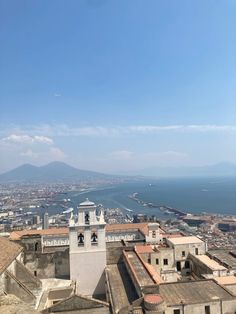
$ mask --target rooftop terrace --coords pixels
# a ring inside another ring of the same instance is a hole
[[[205,303],[213,301],[219,299],[229,300],[233,298],[232,294],[212,280],[203,280],[199,281],[169,283],[160,284],[159,288],[160,290],[160,294],[163,298],[166,301],[167,305],[177,305],[181,303],[188,304],[201,303]]]
[[[236,285],[236,276],[223,276],[219,277],[215,277],[214,280],[221,285]]]
[[[205,264],[206,266],[214,271],[217,270],[227,270],[227,268],[221,265],[216,261],[210,258],[209,256],[205,255],[196,255],[195,258],[199,260],[201,262]]]
[[[171,238],[169,239],[169,243],[170,242],[174,245],[188,244],[203,243],[203,241],[197,237],[195,236],[181,236],[183,237],[179,236],[181,237]]]
[[[232,269],[236,269],[236,258],[232,255],[231,255],[229,251],[225,250],[210,250],[209,252],[208,250],[208,255],[216,260],[222,264],[226,267]]]

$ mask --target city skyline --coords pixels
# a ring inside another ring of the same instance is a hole
[[[26,163],[41,165],[54,160],[63,161],[79,168],[107,172],[135,171],[148,166],[178,167],[207,165],[225,161],[236,163],[236,149],[234,142],[236,132],[235,77],[236,28],[235,1],[200,1],[196,2],[182,1],[166,3],[159,1],[108,1],[104,0],[71,1],[65,6],[62,1],[55,1],[35,3],[26,1],[21,3],[13,1],[1,1],[0,56],[0,82],[1,86],[0,103],[1,110],[0,121],[0,173]]]

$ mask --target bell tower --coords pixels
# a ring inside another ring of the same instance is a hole
[[[105,223],[103,211],[102,210],[99,217],[96,216],[96,207],[94,203],[86,199],[86,201],[80,204],[78,208],[78,220],[76,223],[72,215],[70,220],[69,231],[70,255],[70,279],[76,281],[78,293],[89,296],[93,296],[105,294],[105,275],[104,271],[106,266],[106,258]]]

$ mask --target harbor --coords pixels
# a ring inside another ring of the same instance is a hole
[[[138,192],[136,192],[128,196],[129,198],[134,201],[140,205],[144,207],[151,208],[156,208],[161,211],[165,213],[163,214],[174,214],[179,217],[181,218],[187,215],[184,211],[161,204],[157,204],[150,202],[146,202],[139,198],[138,195],[139,195]]]

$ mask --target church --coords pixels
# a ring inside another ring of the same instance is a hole
[[[104,313],[135,314],[234,314],[236,310],[236,255],[232,251],[217,252],[209,251],[206,243],[196,236],[188,236],[181,233],[168,233],[157,223],[142,223],[107,225],[102,210],[98,212],[94,203],[87,199],[78,206],[77,212],[71,215],[68,228],[56,228],[41,230],[32,230],[14,231],[10,236],[11,242],[17,243],[17,248],[21,254],[20,262],[15,262],[27,275],[27,282],[14,269],[8,268],[6,275],[11,278],[12,285],[2,285],[2,292],[6,294],[11,293],[19,297],[26,288],[32,286],[30,303],[31,308],[40,313],[81,314]],[[16,284],[22,288],[16,290]]]
[[[78,292],[84,295],[94,296],[105,295],[105,279],[106,257],[105,223],[103,211],[102,210],[98,218],[96,214],[96,207],[94,203],[87,200],[85,202],[81,203],[78,209],[78,220],[76,221],[71,216],[69,228],[69,245],[70,275],[70,279],[76,282]]]

